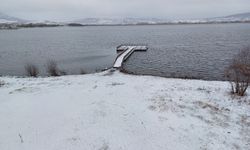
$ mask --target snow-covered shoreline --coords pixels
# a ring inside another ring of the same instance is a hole
[[[217,81],[188,80],[146,76],[139,76],[124,74],[117,71],[113,73],[108,71],[100,73],[85,75],[42,78],[28,78],[0,77],[6,84],[0,88],[0,149],[7,150],[84,150],[160,150],[173,149],[177,150],[220,149],[242,149],[247,150],[250,146],[250,96],[239,98],[233,98],[229,93],[230,87],[227,82]]]

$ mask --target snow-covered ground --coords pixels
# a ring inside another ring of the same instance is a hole
[[[0,149],[3,150],[198,150],[202,149],[211,150],[226,150],[239,149],[250,150],[250,95],[243,98],[234,98],[227,92],[231,89],[227,82],[172,79],[168,79],[159,77],[127,75],[119,72],[112,73],[107,71],[101,73],[86,75],[43,78],[26,78],[0,77],[5,83],[4,87],[0,87]]]

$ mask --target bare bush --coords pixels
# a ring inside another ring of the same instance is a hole
[[[54,60],[50,60],[49,62],[48,60],[47,67],[47,71],[50,76],[60,76],[60,71],[58,67],[56,62]]]
[[[85,70],[83,69],[80,70],[80,74],[84,75],[82,74],[87,74]]]
[[[67,72],[63,70],[59,70],[60,75],[64,75],[62,76],[67,75]]]
[[[231,86],[232,89],[231,90],[232,94],[236,94],[240,96],[244,96],[250,83],[250,47],[246,47],[240,51],[238,55],[235,56],[232,62],[228,68],[226,70],[225,74],[228,79],[229,79]]]
[[[37,77],[39,73],[39,71],[38,67],[33,64],[26,64],[25,69],[26,72],[28,76],[35,77]]]

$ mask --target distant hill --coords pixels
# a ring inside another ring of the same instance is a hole
[[[134,25],[143,24],[188,24],[193,23],[191,24],[208,23],[221,23],[240,22],[250,22],[250,13],[241,13],[243,14],[238,14],[227,16],[211,18],[203,19],[192,19],[172,20],[163,19],[151,18],[85,18],[80,20],[76,20],[72,22],[75,23],[79,23],[85,25],[115,25],[120,24],[118,25],[136,24]]]
[[[25,22],[25,20],[18,18],[10,16],[0,12],[0,23],[20,23]]]
[[[250,20],[250,12],[246,13],[244,13],[232,15],[221,17],[212,18],[208,19],[208,21],[212,21],[223,22],[249,22]]]
[[[237,18],[246,19],[250,19],[250,12],[246,13],[237,14],[224,17],[226,18]]]
[[[86,18],[82,19],[73,21],[74,23],[78,23],[86,25],[107,25],[118,24],[122,25],[131,24],[144,24],[142,23],[151,24],[155,24],[160,23],[165,21],[165,20],[154,18]]]
[[[133,25],[162,24],[196,24],[217,23],[224,23],[245,22],[250,22],[250,12],[220,17],[210,18],[192,19],[172,20],[165,19],[151,18],[85,18],[68,22],[60,23],[49,21],[29,21],[14,17],[5,14],[0,12],[0,23],[18,23],[25,24],[30,23],[50,25],[67,25],[71,26],[82,25]]]

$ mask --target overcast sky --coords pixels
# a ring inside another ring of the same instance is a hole
[[[149,17],[171,19],[188,19],[201,18],[221,16],[245,12],[250,12],[250,0],[0,0],[0,12],[1,12],[18,17],[25,19],[38,20],[53,20],[60,21],[71,20],[89,17],[110,17],[108,18],[117,17],[143,17],[147,18]]]

